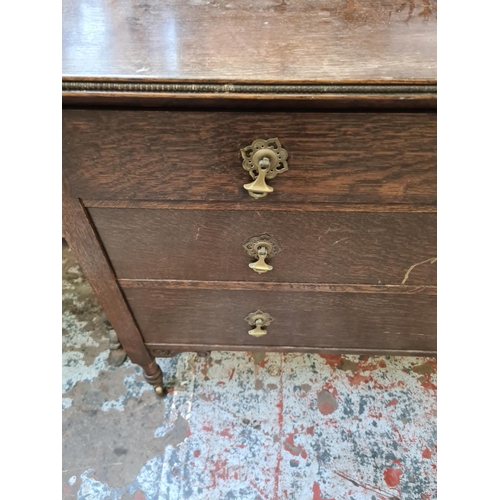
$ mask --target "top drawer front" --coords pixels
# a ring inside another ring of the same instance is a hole
[[[277,202],[390,203],[434,204],[436,200],[436,115],[424,113],[294,113],[183,112],[155,110],[87,110],[65,109],[63,113],[63,167],[75,195],[86,200],[99,199],[243,201],[254,207]],[[289,154],[289,170],[268,183],[276,190],[264,199],[254,201],[242,187],[252,179],[241,165],[240,149],[250,144],[256,139],[267,139],[277,136]]]

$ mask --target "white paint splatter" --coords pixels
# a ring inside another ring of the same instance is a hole
[[[62,327],[66,330],[66,334],[63,337],[63,346],[67,349],[80,349],[86,347],[98,347],[100,344],[93,339],[88,332],[84,330],[88,323],[87,321],[77,321],[70,315],[65,315],[63,312],[63,318]]]
[[[124,384],[126,387],[126,393],[114,400],[110,401],[105,401],[101,406],[101,410],[106,411],[113,409],[124,412],[124,406],[127,401],[133,398],[137,398],[145,391],[151,390],[151,386],[143,379],[141,374],[139,380],[137,376],[140,374],[135,373],[133,374],[129,374],[124,377]],[[124,362],[123,368],[127,367]],[[131,365],[130,360],[126,361]]]
[[[63,411],[69,408],[73,405],[73,399],[69,398],[62,398],[62,411]]]
[[[65,393],[69,391],[80,381],[85,381],[90,382],[97,378],[100,371],[102,370],[109,369],[107,361],[109,350],[105,350],[97,356],[91,365],[85,364],[83,352],[70,351],[62,353],[62,362],[63,366],[62,373],[62,392]]]

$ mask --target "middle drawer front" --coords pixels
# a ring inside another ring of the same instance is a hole
[[[394,285],[436,285],[436,215],[432,213],[313,212],[167,209],[127,209],[91,208],[89,211],[118,279],[171,279],[176,280],[320,283],[334,283]],[[250,257],[244,247],[249,240],[263,235],[272,237],[279,250],[275,256],[265,260],[274,268],[264,274],[257,274],[248,265],[257,259]]]

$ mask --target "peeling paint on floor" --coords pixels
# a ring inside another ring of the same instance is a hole
[[[193,353],[184,353],[170,359],[159,359],[168,389],[166,397],[160,400],[142,377],[141,370],[127,361],[118,368],[107,366],[109,352],[105,319],[70,250],[63,248],[63,499],[94,500],[216,500],[220,499],[251,500],[430,500],[436,498],[436,360],[432,358],[378,357],[247,352],[213,352],[209,358],[199,358]]]

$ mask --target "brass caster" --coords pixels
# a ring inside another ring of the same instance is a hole
[[[162,396],[164,393],[164,388],[161,386],[155,386],[154,391],[155,389],[155,391],[158,396]]]

